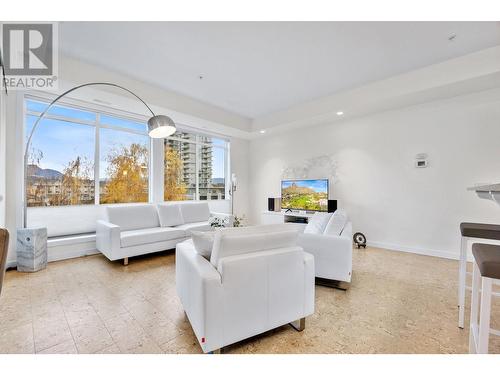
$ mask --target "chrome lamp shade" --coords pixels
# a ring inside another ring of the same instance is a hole
[[[170,136],[176,132],[176,125],[170,117],[163,115],[155,115],[148,120],[148,133],[151,138],[165,138]]]

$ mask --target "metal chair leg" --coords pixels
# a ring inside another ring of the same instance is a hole
[[[463,237],[461,239],[461,245],[459,265],[459,281],[458,296],[459,318],[458,327],[464,328],[465,308],[466,283],[466,277],[467,255],[467,246],[468,242],[467,238]]]
[[[477,353],[480,354],[488,354],[489,338],[490,326],[491,304],[492,278],[482,277],[481,280],[482,281],[481,290],[480,317],[478,338]]]
[[[479,305],[480,298],[481,280],[481,275],[478,267],[475,260],[473,264],[472,285],[471,310],[470,317],[469,349],[469,353],[476,353],[476,344],[478,333],[478,327]]]
[[[305,319],[306,319],[305,317],[290,323],[291,326],[295,329],[300,332],[304,330],[305,328]]]
[[[129,264],[129,259],[130,258],[126,257],[124,258],[123,259],[123,265],[126,266]]]

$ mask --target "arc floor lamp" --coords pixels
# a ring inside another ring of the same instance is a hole
[[[176,132],[176,126],[174,122],[170,117],[163,115],[156,115],[143,99],[130,90],[117,84],[105,82],[92,82],[76,86],[68,90],[56,97],[40,115],[34,124],[27,140],[24,156],[24,191],[23,214],[23,227],[27,229],[27,207],[28,161],[28,155],[32,137],[39,123],[54,104],[55,104],[62,98],[72,92],[81,88],[89,86],[109,86],[121,89],[129,93],[142,102],[151,114],[152,116],[148,121],[148,133],[151,138],[164,138],[168,137]]]

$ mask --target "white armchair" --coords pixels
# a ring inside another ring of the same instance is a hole
[[[293,229],[256,233],[254,228],[222,229],[216,233],[210,261],[199,254],[190,239],[176,246],[176,286],[179,297],[196,336],[204,352],[216,351],[231,344],[286,324],[299,321],[299,325],[294,327],[300,330],[304,328],[305,317],[314,313],[314,258],[296,245],[297,231]]]
[[[307,252],[313,255],[315,259],[315,273],[316,277],[325,279],[338,281],[351,282],[352,266],[352,225],[349,221],[346,225],[340,236],[321,234],[312,234],[304,233],[299,235],[298,244]]]
[[[307,252],[313,255],[315,259],[315,274],[317,278],[350,283],[352,274],[352,224],[347,218],[347,214],[342,210],[338,210],[333,214],[320,233],[307,233],[307,230],[299,235],[298,244]]]

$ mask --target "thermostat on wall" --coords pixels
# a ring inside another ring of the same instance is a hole
[[[415,167],[420,168],[424,168],[428,166],[427,160],[416,160],[415,163]]]
[[[418,168],[425,168],[428,166],[427,155],[428,154],[420,153],[422,154],[417,154],[415,160],[415,167]]]

